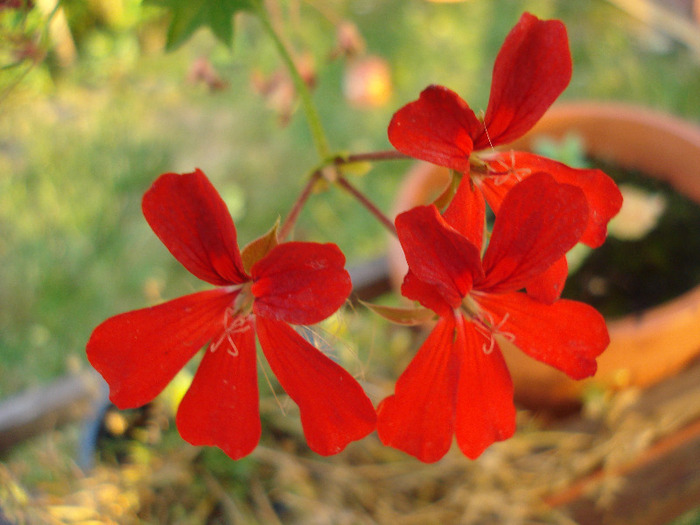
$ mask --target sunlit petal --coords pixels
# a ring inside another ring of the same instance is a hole
[[[560,20],[541,20],[528,13],[524,13],[517,24],[510,32],[503,44],[494,65],[490,98],[484,120],[485,131],[474,137],[474,149],[482,149],[507,143],[520,137],[537,122],[568,85],[572,74],[572,64],[565,25]]]
[[[212,284],[221,285],[242,283],[248,280],[244,270],[237,242],[237,237],[234,224],[224,202],[203,172],[197,169],[194,173],[183,174],[167,173],[160,176],[145,194],[142,203],[143,213],[150,226],[176,259],[195,276]]]
[[[490,242],[485,254],[483,263],[486,276],[483,282],[478,283],[478,289],[493,292],[514,291],[527,286],[532,279],[544,272],[578,242],[588,222],[588,205],[583,192],[577,187],[567,184],[558,184],[549,174],[537,173],[525,179],[508,192],[496,217]]]
[[[434,206],[420,206],[396,216],[397,233],[410,269],[421,281],[434,286],[447,303],[454,307],[458,306],[462,299],[471,288],[474,278],[481,278],[481,263],[479,250],[462,235],[448,224]]]
[[[252,323],[248,320],[226,333],[215,345],[211,345],[206,351],[189,389],[182,400],[177,413],[176,422],[182,438],[194,445],[217,446],[233,459],[239,459],[250,453],[258,443],[261,433],[257,379],[255,337]]]
[[[460,355],[460,364],[455,423],[455,433],[458,445],[464,454],[474,460],[491,444],[511,437],[515,430],[515,409],[513,401],[513,385],[503,357],[497,344],[475,329],[472,323],[460,318],[457,323],[455,349]]]
[[[431,85],[421,92],[419,99],[404,106],[395,113],[388,128],[388,139],[396,149],[409,156],[462,172],[469,172],[469,156],[473,149],[472,138],[483,129],[482,125],[464,100],[451,90],[441,86]]]
[[[526,289],[528,295],[540,301],[548,303],[552,303],[559,299],[564,288],[566,280],[568,276],[568,263],[566,257],[561,257],[550,266],[547,270],[530,280]]]
[[[251,272],[254,280],[252,291],[255,296],[254,312],[258,315],[295,324],[314,324],[326,318],[337,310],[346,300],[351,290],[351,281],[348,272],[344,269],[345,257],[336,245],[307,242],[288,242],[276,246],[262,259],[254,265]]]
[[[574,379],[581,379],[593,375],[597,368],[596,359],[609,344],[609,336],[604,319],[594,308],[581,302],[566,300],[560,300],[552,304],[546,304],[536,300],[523,293],[511,293],[498,295],[484,294],[473,294],[478,303],[494,317],[494,322],[500,333],[527,354],[564,372]]]
[[[607,233],[607,224],[619,211],[622,205],[622,194],[613,180],[601,170],[595,169],[577,169],[547,158],[525,152],[511,152],[491,156],[489,163],[494,170],[499,166],[506,166],[513,171],[525,175],[532,173],[541,172],[549,173],[557,182],[570,184],[579,187],[585,194],[589,207],[589,216],[587,226],[580,241],[594,248],[600,246],[605,240]],[[492,187],[499,182],[484,179],[484,185]]]
[[[497,215],[500,209],[502,202],[506,195],[521,179],[515,176],[508,175],[488,176],[489,175],[476,178],[476,183],[481,190],[487,202],[493,213]],[[496,168],[501,172],[508,169],[501,165]],[[489,157],[495,157],[500,156],[500,154],[494,154]],[[530,175],[529,170],[526,175]]]
[[[456,400],[459,364],[453,347],[454,343],[455,326],[453,318],[440,320],[396,383],[395,394],[386,398],[379,406],[377,428],[380,439],[385,444],[401,450],[414,456],[424,462],[435,462],[444,456],[449,449],[453,438],[455,404]]]
[[[349,373],[318,350],[285,323],[257,317],[256,326],[261,346],[273,372],[286,392],[299,406],[304,433],[310,448],[317,453],[325,456],[340,452],[351,442],[363,438],[375,429],[376,417],[374,407],[360,385]]]
[[[447,223],[458,231],[480,251],[482,247],[485,224],[485,206],[484,197],[482,193],[473,182],[471,177],[463,177],[452,200],[443,215]]]
[[[143,405],[155,398],[177,373],[206,342],[222,331],[225,311],[236,296],[220,288],[186,296],[152,307],[124,313],[106,320],[94,330],[87,345],[87,356],[91,364],[104,378],[110,387],[110,400],[120,408],[131,408]]]
[[[404,297],[417,301],[425,307],[430,309],[442,317],[450,315],[454,307],[447,302],[443,296],[439,292],[437,287],[432,284],[426,283],[418,278],[414,273],[409,270],[404,278],[401,288],[401,292]]]

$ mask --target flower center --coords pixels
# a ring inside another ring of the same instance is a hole
[[[532,170],[529,168],[520,168],[516,167],[515,154],[512,150],[507,160],[505,154],[497,153],[495,157],[492,153],[488,152],[478,155],[472,155],[470,162],[472,165],[472,174],[477,174],[486,177],[491,177],[496,185],[500,185],[507,182],[512,176],[519,182],[531,174]]]
[[[225,309],[223,316],[223,331],[219,337],[210,345],[209,350],[214,353],[224,342],[228,343],[226,351],[234,357],[238,355],[238,349],[233,338],[234,334],[244,332],[250,330],[249,317],[252,313],[254,298],[251,288],[253,284],[249,282],[231,287],[231,291],[239,290],[232,304]]]
[[[244,317],[252,313],[252,309],[254,300],[254,296],[252,292],[252,282],[248,282],[240,285],[240,290],[230,308],[232,316],[242,316]]]
[[[496,343],[495,336],[499,335],[505,337],[508,341],[512,342],[516,339],[513,334],[502,329],[509,318],[509,313],[507,313],[497,322],[492,313],[482,309],[469,293],[463,300],[459,312],[470,320],[478,332],[489,340],[489,345],[483,344],[482,347],[483,352],[488,355],[493,351]]]

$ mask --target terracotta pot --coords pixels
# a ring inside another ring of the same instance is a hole
[[[572,381],[564,374],[530,358],[514,347],[502,348],[516,387],[516,400],[529,407],[565,408],[578,403],[585,388],[595,383],[613,389],[630,386],[645,387],[675,373],[700,353],[700,287],[696,287],[677,298],[641,313],[607,322],[612,343],[598,360],[598,371],[594,378],[583,381]],[[557,138],[573,132],[582,138],[588,154],[602,160],[610,160],[621,167],[637,169],[648,175],[668,181],[678,191],[700,203],[700,128],[668,115],[633,106],[613,103],[577,103],[554,106],[528,135],[511,146],[515,150],[528,150],[534,138],[542,135]],[[430,201],[447,184],[448,170],[419,162],[408,174],[397,199],[396,212]],[[395,286],[399,285],[407,268],[399,243],[393,240],[388,251]]]

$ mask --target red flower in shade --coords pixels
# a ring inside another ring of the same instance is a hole
[[[170,173],[160,176],[143,197],[143,212],[149,224],[174,257],[196,276],[218,288],[185,296],[153,307],[125,313],[106,320],[95,329],[87,345],[88,360],[110,385],[110,399],[119,408],[137,407],[151,401],[204,345],[208,345],[191,385],[178,408],[176,423],[182,437],[193,445],[216,445],[235,460],[253,451],[261,434],[258,401],[255,334],[279,383],[300,408],[302,426],[310,448],[323,456],[338,453],[350,442],[362,438],[375,428],[376,416],[372,404],[353,377],[301,337],[289,324],[314,324],[326,318],[341,306],[351,291],[350,277],[344,268],[345,258],[336,245],[305,242],[288,242],[273,247],[246,271],[236,238],[236,229],[223,201],[204,174],[200,171],[183,175]]]
[[[506,38],[494,65],[490,98],[483,120],[479,119],[467,103],[451,90],[440,86],[430,86],[421,93],[419,99],[404,106],[393,116],[388,129],[389,141],[402,153],[470,175],[473,182],[483,191],[490,206],[497,213],[505,194],[518,182],[533,173],[549,172],[556,180],[580,187],[588,199],[589,215],[581,241],[593,247],[601,246],[606,236],[608,221],[621,209],[622,197],[615,183],[603,171],[575,169],[549,159],[522,152],[497,152],[493,148],[510,142],[524,135],[541,117],[566,87],[571,79],[572,66],[565,26],[558,20],[541,20],[526,12]],[[560,277],[554,291],[542,288],[538,294],[540,299],[552,302],[558,298],[567,271],[563,258],[553,272]]]
[[[588,216],[588,204],[582,191],[573,185],[557,183],[549,174],[539,173],[531,176],[512,189],[505,198],[495,222],[492,235],[482,261],[481,254],[485,207],[483,195],[469,185],[462,184],[443,218],[434,205],[417,207],[398,216],[396,222],[397,232],[409,266],[402,288],[402,294],[439,314],[439,321],[397,382],[395,393],[379,405],[377,427],[380,439],[386,444],[402,450],[426,462],[437,461],[448,451],[454,434],[462,451],[472,459],[478,457],[491,443],[511,437],[515,428],[512,382],[499,347],[499,341],[507,340],[529,355],[579,379],[595,374],[597,356],[608,346],[609,338],[604,320],[596,310],[583,303],[562,299],[549,304],[538,301],[519,291],[549,267],[577,242],[585,230]]]

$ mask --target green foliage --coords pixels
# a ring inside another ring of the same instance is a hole
[[[237,12],[252,9],[257,0],[147,0],[147,3],[164,7],[170,11],[171,16],[166,45],[168,50],[174,50],[188,40],[196,30],[202,27],[209,27],[218,40],[230,47],[233,43],[234,29],[232,18]]]

